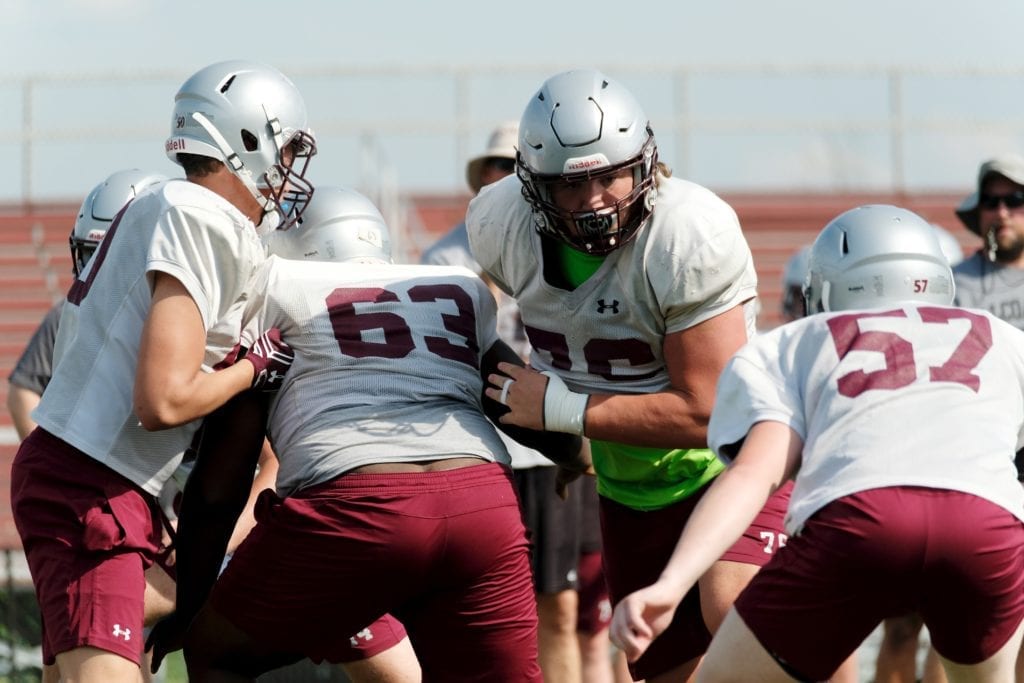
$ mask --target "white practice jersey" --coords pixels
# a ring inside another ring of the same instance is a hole
[[[538,370],[555,370],[572,390],[585,392],[654,393],[670,386],[663,354],[664,336],[695,326],[745,302],[748,337],[755,334],[756,275],[749,249],[734,211],[711,191],[688,181],[659,177],[657,206],[650,220],[631,241],[608,255],[596,273],[573,291],[552,286],[544,279],[541,237],[534,227],[531,208],[521,195],[521,182],[514,174],[486,187],[471,201],[466,219],[470,243],[476,260],[501,289],[517,300],[532,349],[530,364]]]
[[[272,255],[263,266],[247,313],[246,341],[275,326],[296,354],[272,406],[268,432],[281,464],[276,485],[282,496],[367,464],[435,460],[470,455],[507,464],[509,458],[495,429],[481,410],[480,358],[497,341],[494,298],[479,277],[462,267],[348,264],[284,260]]]
[[[144,431],[133,409],[133,393],[141,332],[151,307],[152,273],[165,272],[182,282],[197,305],[207,332],[204,369],[209,371],[235,348],[239,340],[245,299],[251,279],[265,255],[253,223],[225,199],[193,183],[175,179],[137,197],[106,234],[97,253],[73,285],[64,307],[55,350],[54,375],[33,417],[46,430],[118,472],[155,496],[176,467],[199,425],[198,421],[162,431]]]
[[[909,304],[897,307],[819,314],[790,323],[764,334],[738,351],[721,375],[709,429],[709,444],[723,460],[734,454],[734,447],[757,421],[776,421],[790,426],[804,441],[803,453],[786,520],[787,531],[795,535],[813,513],[834,499],[864,490],[892,486],[917,486],[962,491],[990,500],[1024,520],[1024,491],[1017,480],[1014,455],[1024,443],[1024,333],[984,311],[950,307]]]

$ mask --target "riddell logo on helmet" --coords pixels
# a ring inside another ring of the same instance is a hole
[[[165,152],[179,151],[183,151],[186,146],[186,140],[182,138],[174,138],[168,140],[165,144]]]
[[[582,158],[574,158],[566,160],[563,171],[565,173],[579,172],[610,165],[606,157],[602,153]]]

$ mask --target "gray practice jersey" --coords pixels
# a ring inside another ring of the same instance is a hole
[[[456,226],[427,250],[421,257],[421,263],[433,265],[464,266],[479,275],[483,272],[471,253],[466,226],[463,221]],[[529,354],[529,345],[526,339],[518,306],[515,300],[495,288],[495,297],[498,303],[497,326],[499,336],[504,341],[526,360]],[[553,462],[535,450],[528,448],[499,432],[511,457],[513,469],[524,469],[542,466],[554,466]]]
[[[494,300],[483,281],[462,267],[348,264],[284,260],[272,255],[262,267],[247,314],[244,343],[275,326],[296,356],[272,405],[268,433],[280,461],[277,487],[282,496],[367,464],[435,460],[469,455],[508,464],[508,456],[495,428],[481,410],[480,359],[497,340]]]
[[[774,421],[787,425],[804,440],[803,456],[787,513],[786,530],[795,535],[814,512],[837,498],[870,489],[893,486],[917,486],[962,491],[990,500],[1024,520],[1024,490],[1017,481],[1014,454],[1024,443],[1024,333],[983,311],[950,307],[907,304],[888,308],[820,314],[789,323],[761,336],[738,351],[720,376],[716,403],[709,426],[709,444],[726,461],[738,443],[758,421]]]
[[[962,307],[982,309],[1024,331],[1024,269],[998,264],[988,260],[981,250],[958,264],[953,268],[955,287],[955,303]]]
[[[157,431],[145,431],[134,412],[133,394],[141,331],[151,308],[152,274],[163,271],[181,282],[197,306],[206,330],[205,371],[224,360],[236,347],[241,329],[241,314],[250,278],[265,255],[253,223],[224,198],[194,183],[174,179],[136,197],[106,234],[99,249],[71,288],[63,311],[55,345],[53,377],[32,417],[43,428],[156,495],[177,466],[201,421]]]

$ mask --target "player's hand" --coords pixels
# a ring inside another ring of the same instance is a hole
[[[628,661],[635,662],[648,648],[657,636],[667,629],[682,598],[677,592],[660,582],[653,584],[628,595],[615,606],[610,627],[610,637],[612,642],[623,651]]]
[[[484,392],[488,397],[509,407],[509,411],[498,419],[503,423],[540,431],[544,431],[544,397],[548,378],[528,366],[522,367],[509,363],[502,362],[497,365],[498,372],[492,373],[487,377],[489,385]]]
[[[280,388],[285,374],[294,360],[294,354],[290,346],[281,339],[280,332],[277,328],[272,328],[255,340],[245,357],[254,366],[254,373],[251,388],[263,391],[276,391]]]
[[[151,673],[156,674],[164,657],[169,654],[183,648],[185,638],[189,624],[179,616],[177,612],[173,612],[159,620],[152,628],[146,640],[145,648],[146,652],[152,651]]]
[[[565,463],[558,465],[555,480],[555,493],[563,500],[567,500],[569,495],[568,487],[574,481],[584,474],[592,476],[596,474],[593,466],[589,442],[583,439],[576,463],[569,464]]]
[[[569,485],[583,475],[583,471],[569,469],[559,465],[556,472],[555,481],[555,491],[561,500],[567,500],[569,496]]]

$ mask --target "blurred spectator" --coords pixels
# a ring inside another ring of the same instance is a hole
[[[978,173],[976,190],[966,197],[955,212],[969,230],[981,238],[983,247],[954,267],[957,305],[983,309],[1019,328],[1024,330],[1024,158],[1016,155],[1005,155],[983,162]]]

